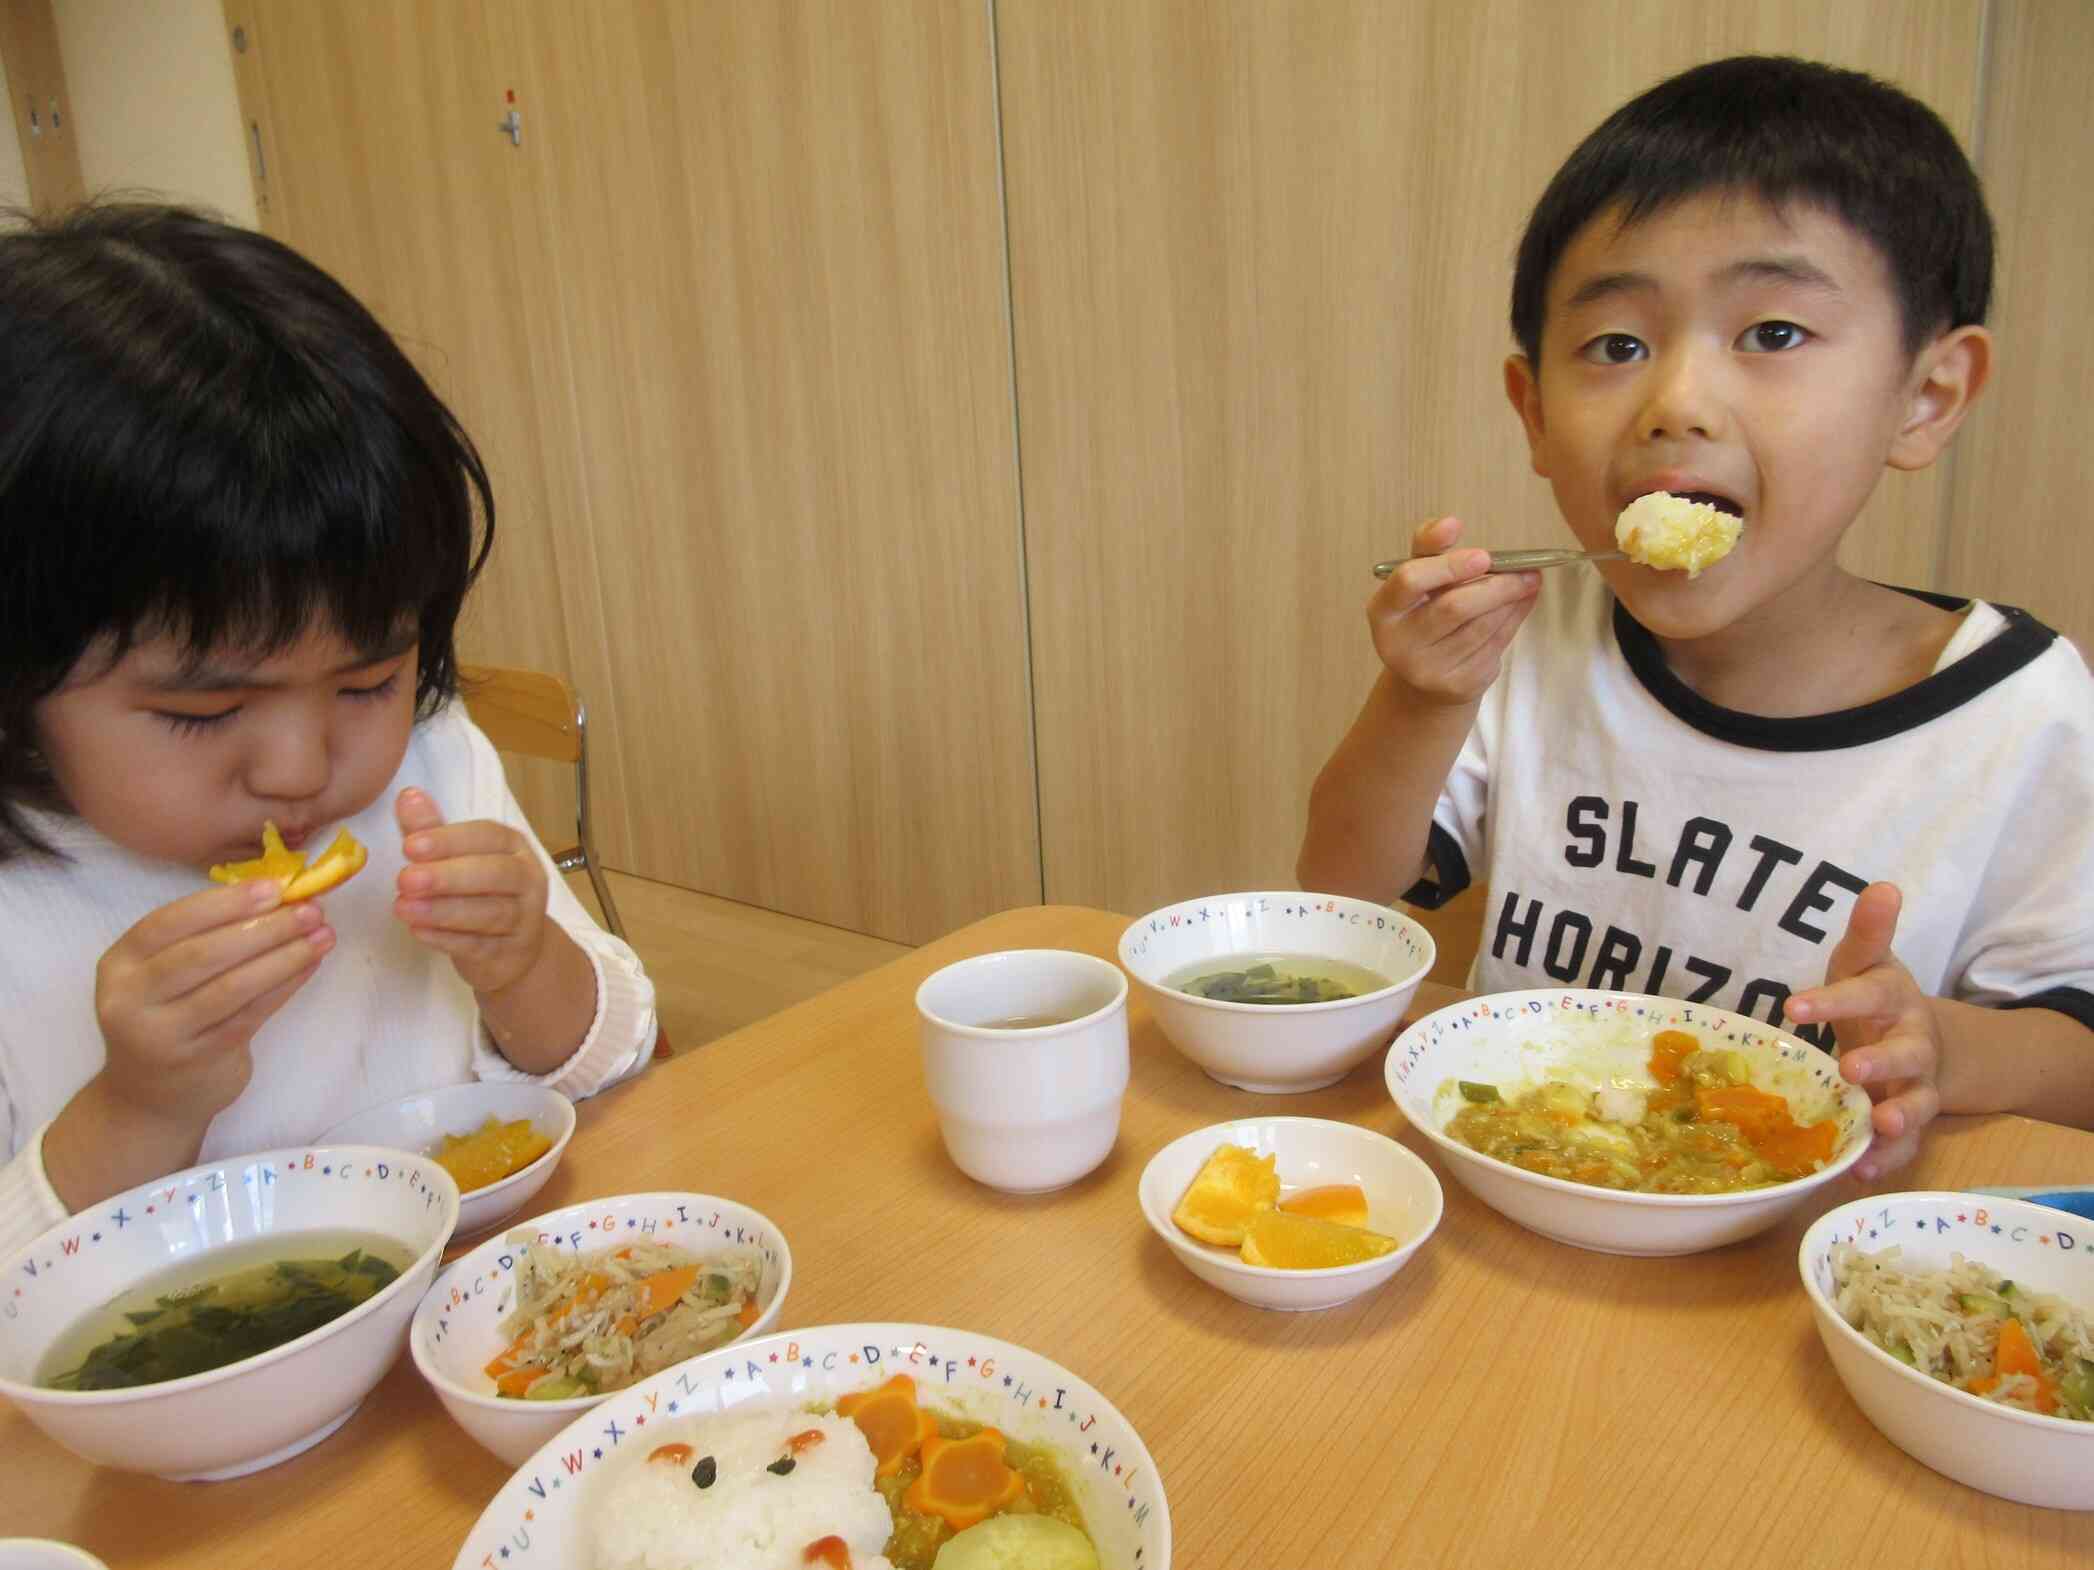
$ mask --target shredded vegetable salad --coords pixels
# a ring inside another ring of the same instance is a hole
[[[616,1391],[662,1369],[729,1342],[757,1321],[761,1258],[752,1250],[730,1250],[703,1257],[662,1243],[642,1240],[584,1254],[569,1253],[532,1241],[516,1269],[516,1306],[500,1327],[511,1343],[484,1368],[501,1396],[553,1401]]]

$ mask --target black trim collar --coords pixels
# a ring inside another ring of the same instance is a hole
[[[1714,739],[1758,750],[1784,752],[1828,751],[1875,742],[1919,727],[1960,707],[2028,665],[2051,646],[2058,634],[2019,608],[1994,604],[2007,625],[1983,645],[1905,690],[1860,707],[1812,716],[1772,718],[1724,708],[1699,696],[1670,670],[1655,639],[1617,600],[1612,613],[1615,637],[1628,666],[1652,697],[1679,720]],[[1966,608],[1971,601],[1910,589],[1897,590],[1950,612]]]

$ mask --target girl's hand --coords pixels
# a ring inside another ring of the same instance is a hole
[[[395,807],[408,865],[398,875],[395,911],[419,942],[448,956],[461,978],[480,995],[497,993],[527,975],[537,962],[546,941],[548,882],[532,843],[523,833],[488,819],[447,825],[436,803],[424,791],[403,789]]]
[[[104,954],[97,968],[95,1002],[108,1059],[100,1077],[103,1095],[130,1112],[143,1112],[167,1128],[193,1132],[199,1141],[211,1118],[239,1097],[252,1074],[251,1036],[307,979],[336,940],[316,902],[284,907],[278,883],[264,879],[189,895],[146,915]]]
[[[1840,1049],[1840,1072],[1849,1082],[1863,1086],[1876,1103],[1871,1115],[1876,1143],[1854,1170],[1855,1178],[1867,1183],[1908,1163],[1916,1154],[1925,1129],[1941,1109],[1937,1085],[1943,1045],[1929,1000],[1890,949],[1902,901],[1896,885],[1875,882],[1858,895],[1845,933],[1829,959],[1826,984],[1790,996],[1785,1009],[1790,1020],[1833,1022]]]
[[[1451,707],[1475,703],[1496,678],[1505,649],[1533,606],[1539,587],[1539,573],[1488,575],[1489,553],[1481,549],[1455,550],[1462,526],[1457,518],[1443,517],[1420,526],[1413,538],[1413,556],[1394,570],[1369,602],[1368,617],[1376,651],[1406,698],[1418,706]]]

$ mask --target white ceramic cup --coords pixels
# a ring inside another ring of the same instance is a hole
[[[103,1561],[77,1547],[53,1540],[18,1538],[0,1539],[0,1570],[108,1570]]]
[[[1016,1193],[1046,1192],[1069,1185],[1101,1164],[1114,1145],[1129,1071],[1126,977],[1117,965],[1085,953],[1039,948],[991,953],[955,963],[931,975],[917,991],[925,1080],[948,1152],[961,1171],[989,1186]],[[1015,1029],[1000,1022],[1043,1018],[1055,1021]]]

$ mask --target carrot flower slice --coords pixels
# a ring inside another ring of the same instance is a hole
[[[836,1411],[856,1423],[876,1459],[876,1477],[892,1476],[936,1434],[935,1420],[917,1405],[913,1377],[899,1373],[872,1390],[851,1393],[837,1399]]]
[[[906,1508],[924,1515],[938,1515],[957,1533],[976,1524],[1014,1502],[1025,1490],[1022,1476],[1003,1462],[1007,1439],[995,1428],[987,1428],[963,1440],[947,1440],[933,1435],[922,1443],[923,1471],[903,1495]]]

